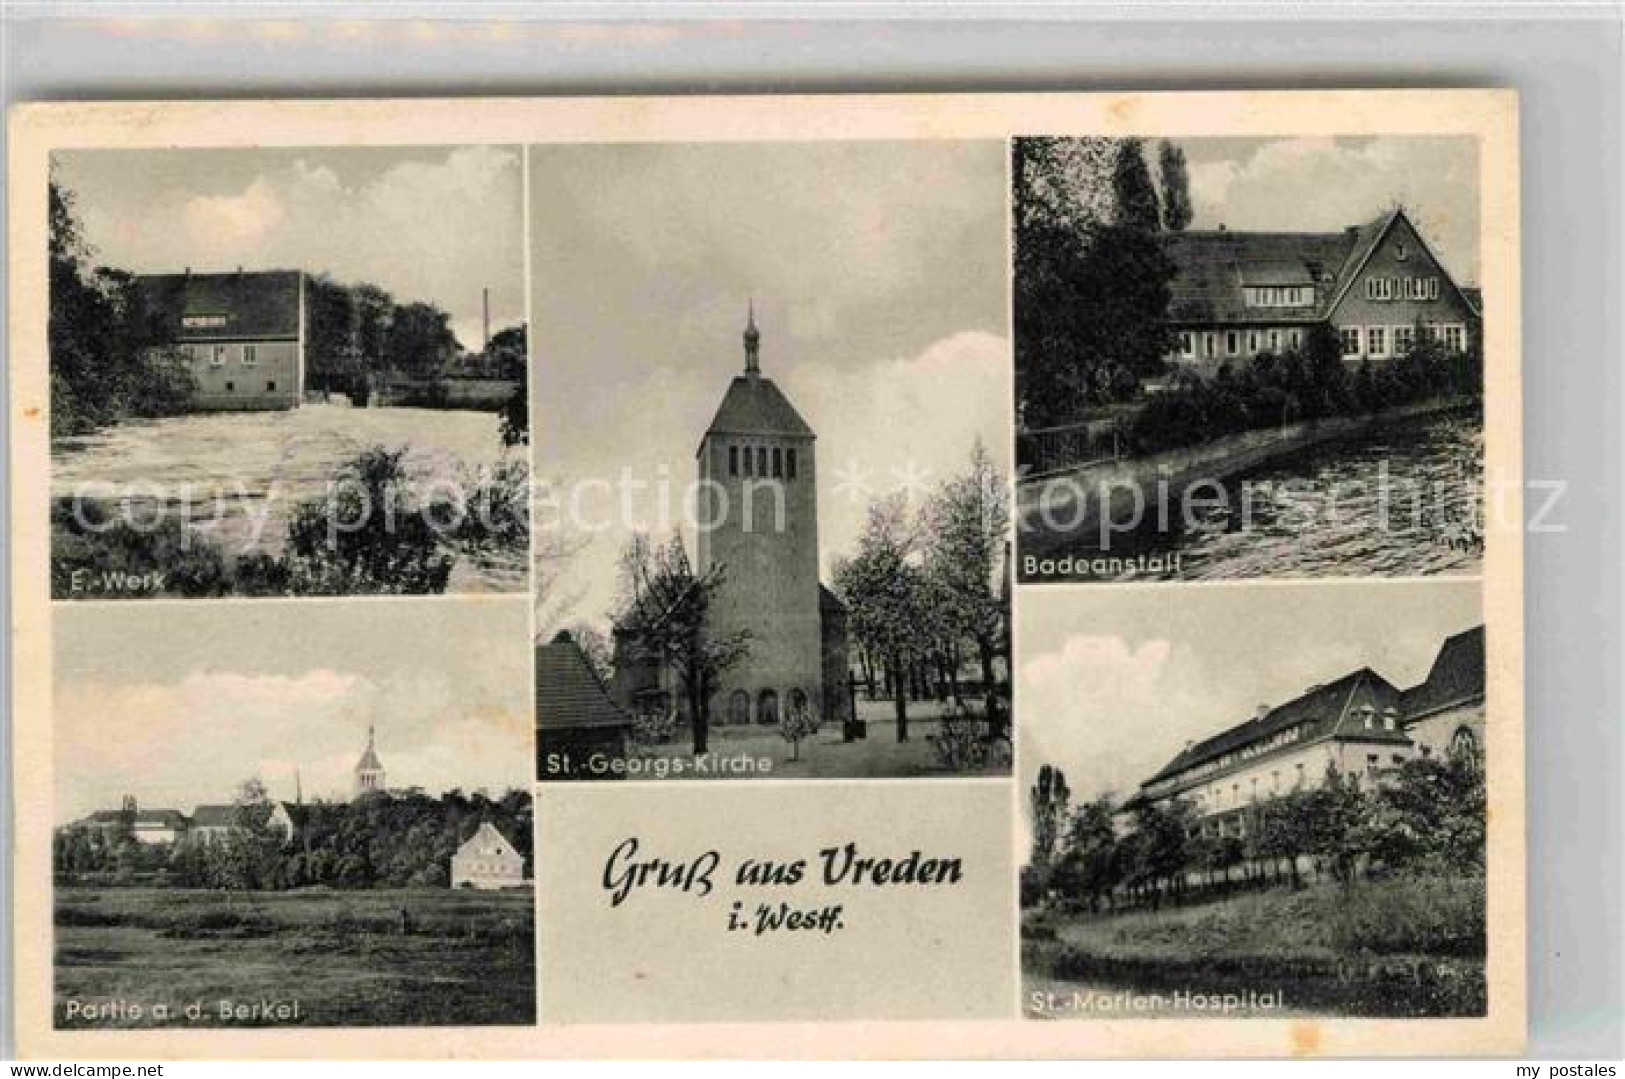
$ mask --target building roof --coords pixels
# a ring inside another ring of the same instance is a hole
[[[482,843],[495,843],[506,853],[518,857],[518,851],[505,835],[489,821],[482,821],[477,830],[466,840],[460,845],[457,854],[462,855],[472,847]]]
[[[178,340],[193,341],[282,338],[297,339],[300,329],[301,272],[275,270],[247,272],[138,275],[135,281],[147,313],[160,321],[167,334]],[[185,319],[207,316],[225,316],[224,325],[186,325]]]
[[[1364,686],[1378,695],[1398,700],[1399,691],[1369,668],[1362,668],[1331,683],[1314,687],[1292,700],[1268,710],[1261,716],[1236,725],[1208,739],[1188,746],[1148,781],[1148,785],[1177,775],[1220,758],[1226,754],[1296,726],[1305,726],[1308,730],[1293,745],[1301,745],[1320,738],[1335,737],[1364,741],[1405,743],[1409,738],[1400,730],[1355,730],[1347,724],[1348,713],[1358,690]]]
[[[705,434],[773,435],[814,439],[814,432],[770,378],[754,374],[742,374],[734,377]]]
[[[537,724],[540,729],[562,729],[620,727],[630,727],[631,718],[612,701],[599,677],[569,633],[561,632],[551,642],[536,649],[535,666]]]
[[[1164,248],[1178,270],[1170,286],[1169,320],[1175,323],[1262,323],[1284,324],[1317,322],[1327,318],[1347,281],[1402,211],[1395,208],[1364,224],[1335,232],[1246,232],[1221,229],[1164,233]],[[1301,307],[1258,307],[1246,305],[1245,286],[1313,286],[1313,301]]]
[[[251,823],[262,823],[271,814],[271,806],[267,804],[244,806],[232,804],[216,805],[199,805],[194,808],[191,820],[192,827],[206,827],[227,828],[234,827],[243,821],[245,816]]]
[[[1484,626],[1480,625],[1450,637],[1442,644],[1425,680],[1420,684],[1405,691],[1402,697],[1402,709],[1408,723],[1454,705],[1482,700],[1485,694],[1486,671]]]
[[[185,815],[176,810],[168,809],[143,809],[137,811],[133,819],[134,826],[153,825],[172,828],[185,828],[187,821]]]

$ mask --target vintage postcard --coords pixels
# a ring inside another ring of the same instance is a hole
[[[98,104],[24,106],[10,115],[12,577],[15,595],[13,923],[19,1044],[29,1057],[1015,1057],[1489,1055],[1519,1050],[1525,1023],[1517,99],[1511,92],[1463,90]]]

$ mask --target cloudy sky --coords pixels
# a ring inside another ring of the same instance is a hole
[[[1393,137],[1248,139],[1190,138],[1173,140],[1186,151],[1194,213],[1191,227],[1268,231],[1334,231],[1366,222],[1397,203],[1404,206],[1433,249],[1458,281],[1471,286],[1479,282],[1478,146],[1472,137]],[[1155,170],[1156,142],[1147,142],[1148,160]]]
[[[1476,582],[1195,585],[1026,589],[1019,596],[1017,721],[1025,786],[1029,786],[1042,763],[1061,766],[1077,803],[1110,792],[1124,798],[1190,741],[1206,738],[1251,717],[1259,704],[1276,705],[1367,665],[1402,690],[1423,680],[1444,638],[1482,622],[1478,581]]]
[[[852,548],[871,498],[911,478],[929,484],[963,462],[978,435],[1006,466],[1010,451],[1004,146],[997,142],[833,143],[689,146],[544,147],[531,149],[536,456],[539,475],[567,481],[588,477],[617,478],[622,467],[645,481],[670,480],[671,497],[638,499],[630,524],[660,530],[655,504],[678,520],[699,440],[731,380],[743,367],[741,336],[751,296],[762,335],[761,364],[816,431],[820,484],[820,543],[824,564]],[[569,577],[584,590],[577,615],[600,623],[614,595],[614,564],[628,532],[617,509],[613,529],[593,530]]]
[[[226,271],[237,269],[297,269],[325,273],[345,283],[368,282],[390,291],[398,300],[431,302],[450,313],[460,342],[473,350],[481,346],[481,289],[490,287],[493,332],[523,320],[522,179],[520,149],[511,147],[348,148],[73,151],[54,154],[55,178],[74,193],[85,232],[101,264],[135,272]]]
[[[293,799],[296,767],[307,797],[349,797],[352,768],[365,746],[368,723],[377,727],[378,750],[391,786],[421,786],[431,792],[485,787],[492,793],[527,784],[533,772],[527,601],[411,601],[376,599],[343,601],[104,604],[57,612],[55,657],[56,811],[59,822],[116,805],[126,792],[144,806],[189,810],[198,803],[228,802],[237,783],[257,774],[276,798]]]

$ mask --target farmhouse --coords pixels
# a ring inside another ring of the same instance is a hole
[[[1484,719],[1484,638],[1482,625],[1446,639],[1425,681],[1403,692],[1367,667],[1320,685],[1277,707],[1261,705],[1254,717],[1205,740],[1188,745],[1123,804],[1119,826],[1127,831],[1138,807],[1183,799],[1194,805],[1204,835],[1245,838],[1252,826],[1252,807],[1270,797],[1323,783],[1330,767],[1369,783],[1382,782],[1386,772],[1416,757],[1462,752],[1481,754]]]
[[[523,858],[510,842],[487,820],[481,823],[478,829],[453,855],[450,875],[452,887],[488,890],[519,887],[524,885]]]
[[[300,271],[194,273],[189,269],[180,274],[142,275],[135,280],[146,314],[166,341],[172,341],[186,362],[195,382],[194,407],[200,411],[293,409],[301,403],[305,384],[307,328],[305,279]]]
[[[1365,224],[1330,233],[1228,231],[1224,228],[1166,233],[1165,250],[1176,266],[1167,318],[1177,342],[1167,358],[1180,368],[1210,375],[1226,362],[1235,365],[1263,352],[1278,353],[1303,346],[1310,326],[1329,325],[1338,333],[1345,361],[1389,359],[1404,354],[1419,331],[1458,352],[1468,349],[1481,320],[1478,291],[1462,288],[1435,255],[1402,208],[1396,208]]]

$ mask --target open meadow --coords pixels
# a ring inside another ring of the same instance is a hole
[[[307,1025],[325,1026],[518,1025],[536,1022],[532,890],[494,893],[437,889],[257,892],[59,886],[56,893],[56,1026],[66,1028]]]

